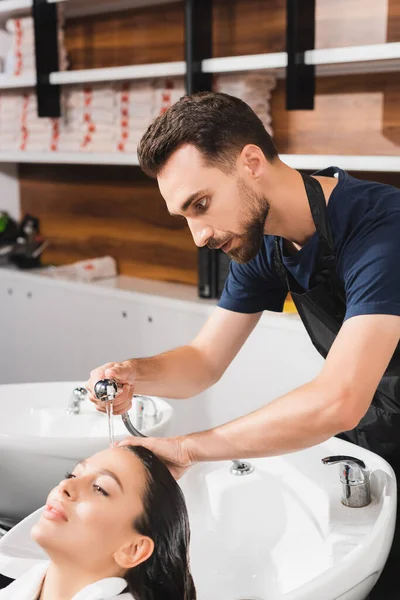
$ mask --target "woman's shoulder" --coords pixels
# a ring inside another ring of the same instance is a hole
[[[41,588],[42,583],[48,567],[48,563],[44,562],[43,564],[38,564],[19,577],[5,588],[0,591],[0,600],[20,600],[36,600]]]

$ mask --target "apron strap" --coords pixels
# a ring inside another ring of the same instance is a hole
[[[303,180],[312,216],[320,242],[320,252],[315,271],[310,280],[310,287],[313,287],[327,278],[330,278],[336,282],[340,291],[340,295],[345,297],[337,279],[333,238],[327,215],[327,210],[325,198],[320,182],[309,175],[300,172]],[[289,291],[299,288],[299,285],[288,271],[284,265],[281,249],[281,238],[275,236],[274,241],[274,255],[273,262],[277,273],[287,286]]]
[[[327,211],[325,197],[321,185],[318,180],[306,174],[300,172],[304,183],[311,212],[315,226],[321,242],[321,247],[323,254],[332,255],[334,256],[334,246],[332,233],[329,224],[327,216]]]

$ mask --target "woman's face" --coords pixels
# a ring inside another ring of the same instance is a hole
[[[78,464],[70,475],[51,491],[48,497],[46,507],[39,521],[32,529],[31,536],[46,552],[52,561],[65,560],[72,561],[91,573],[99,572],[103,577],[117,575],[147,559],[153,551],[153,541],[133,530],[135,519],[143,513],[142,499],[146,484],[146,471],[141,461],[131,451],[121,448],[112,448],[101,452]]]

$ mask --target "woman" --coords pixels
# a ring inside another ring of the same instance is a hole
[[[105,450],[80,463],[50,493],[40,519],[31,531],[32,538],[46,551],[49,561],[30,570],[0,592],[0,599],[37,600],[175,600],[195,600],[196,594],[189,568],[188,548],[190,534],[186,507],[182,491],[166,467],[153,453],[142,447],[125,446]]]

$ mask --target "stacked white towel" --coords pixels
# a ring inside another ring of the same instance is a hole
[[[75,86],[63,89],[63,119],[61,120],[59,141],[57,149],[63,152],[78,152],[76,151],[106,153],[114,151],[117,143],[117,124],[116,95],[113,85],[82,86]]]
[[[8,75],[18,76],[25,75],[33,75],[36,73],[35,54],[34,21],[32,16],[21,18],[9,19],[6,23],[5,27],[11,38],[11,46],[6,59],[4,72]],[[58,30],[59,46],[59,70],[65,70],[68,65],[64,35],[63,20],[61,10],[59,20],[60,26]]]
[[[33,17],[26,17],[24,18],[11,19],[6,22],[6,30],[11,34],[11,48],[8,54],[5,69],[7,74],[16,76],[34,74],[35,70],[34,30]]]
[[[44,152],[57,149],[56,144],[58,139],[60,123],[58,119],[42,118],[39,119],[37,115],[37,103],[35,94],[32,92],[21,95],[10,93],[5,93],[1,95],[0,102],[0,148],[3,152],[7,150],[16,151]]]
[[[147,128],[155,118],[164,112],[181,97],[185,94],[184,83],[180,77],[167,79],[145,80],[138,82],[124,83],[117,90],[117,103],[119,119],[119,135],[116,149],[121,152],[134,153],[141,138]]]
[[[219,74],[214,77],[214,82],[213,89],[239,98],[249,105],[261,120],[268,133],[272,136],[272,120],[270,106],[271,91],[276,87],[276,76],[269,73],[255,71],[250,73]]]
[[[183,78],[159,78],[133,82],[69,86],[62,89],[62,119],[46,119],[37,117],[37,105],[34,89],[24,93],[15,93],[5,92],[0,95],[0,150],[22,150],[41,152],[45,151],[110,153],[115,152],[135,153],[140,139],[153,120],[181,98],[185,93]],[[229,74],[219,75],[214,78],[214,90],[237,96],[249,104],[260,118],[268,132],[272,135],[270,104],[271,91],[276,84],[276,78],[267,73],[254,73],[247,74]]]

